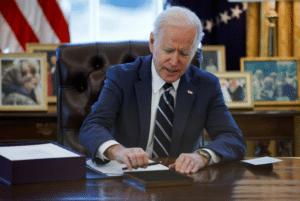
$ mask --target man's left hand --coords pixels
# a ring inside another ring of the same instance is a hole
[[[175,169],[178,172],[187,174],[192,173],[192,174],[196,172],[200,169],[206,166],[208,162],[206,158],[197,153],[193,153],[189,154],[185,153],[182,153],[176,160],[174,164],[169,165],[169,168]]]

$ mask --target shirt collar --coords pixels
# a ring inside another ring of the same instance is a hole
[[[154,65],[153,58],[151,64],[152,80],[152,86],[154,93],[158,92],[163,86],[165,83],[165,82],[157,73]],[[179,79],[172,83],[174,88],[175,92],[177,91],[180,79],[179,77]]]

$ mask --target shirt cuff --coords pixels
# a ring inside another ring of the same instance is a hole
[[[199,152],[200,150],[204,150],[208,152],[210,154],[211,158],[210,162],[209,162],[208,166],[211,165],[218,163],[220,161],[220,157],[216,155],[217,154],[213,151],[209,149],[203,148],[196,151]]]
[[[98,148],[97,154],[96,152],[96,157],[101,159],[104,160],[110,160],[106,157],[105,157],[104,153],[110,146],[114,145],[119,144],[117,141],[113,140],[109,140],[105,142]]]

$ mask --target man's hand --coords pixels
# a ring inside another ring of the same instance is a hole
[[[115,145],[113,145],[107,149],[104,153],[104,154],[107,158],[111,160],[115,160],[122,164],[126,164],[126,165],[129,170],[133,170],[131,169],[141,167],[146,168],[148,165],[148,154],[141,148],[126,148],[119,144]]]
[[[185,154],[187,153],[182,153],[176,160],[174,164],[169,165],[169,168],[175,169],[176,171],[187,174],[196,172],[200,169],[206,166],[208,162],[206,158],[203,156],[197,153]]]

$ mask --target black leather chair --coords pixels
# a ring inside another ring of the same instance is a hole
[[[58,131],[58,142],[63,145],[69,147],[78,152],[87,155],[87,154],[84,148],[79,142],[79,131],[84,118],[90,113],[92,104],[97,100],[104,83],[106,70],[113,65],[134,61],[137,57],[151,54],[149,49],[148,42],[124,41],[126,42],[104,43],[76,44],[66,44],[58,47],[56,51],[57,61],[57,70],[58,86],[57,109],[58,123],[57,121]],[[192,59],[192,64],[200,67],[198,56]],[[198,53],[202,56],[202,52]]]

